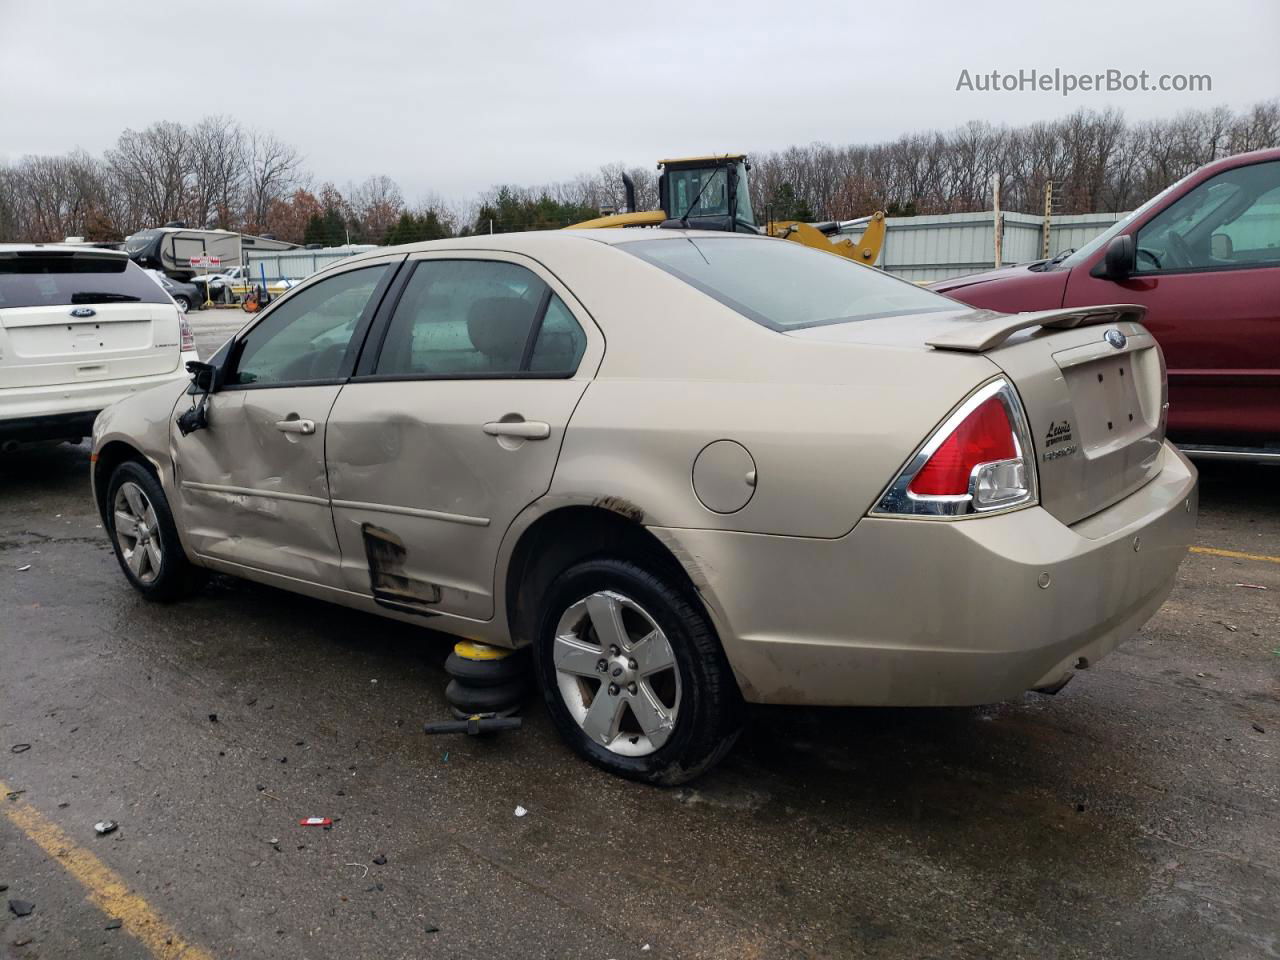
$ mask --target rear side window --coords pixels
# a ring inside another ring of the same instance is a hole
[[[647,261],[761,325],[780,331],[889,316],[956,310],[956,302],[874,269],[798,243],[731,236],[647,240],[619,243],[617,248]]]
[[[0,255],[0,309],[26,307],[96,304],[123,302],[168,303],[169,298],[157,283],[132,262],[124,257],[99,257],[74,254],[62,255],[51,253]]]
[[[374,371],[375,376],[456,378],[537,373],[547,376],[573,374],[587,342],[577,322],[544,281],[523,266],[499,261],[477,260],[426,260],[418,263],[402,294],[389,324]]]

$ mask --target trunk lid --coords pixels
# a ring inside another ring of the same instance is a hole
[[[806,328],[788,334],[797,337],[972,354],[979,353],[1006,373],[1022,400],[1030,427],[1041,505],[1063,523],[1072,524],[1108,507],[1144,485],[1158,473],[1167,419],[1167,391],[1164,360],[1157,343],[1141,324],[1145,309],[1128,304],[1012,315],[981,311],[951,311]]]
[[[0,247],[0,388],[49,386],[155,375],[174,371],[179,364],[182,338],[179,310],[156,282],[119,252],[89,247],[34,246]]]

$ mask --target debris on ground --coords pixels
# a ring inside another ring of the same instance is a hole
[[[438,926],[431,924],[427,924],[425,928],[425,933],[436,933],[440,931],[440,929]]]
[[[1265,591],[1269,589],[1268,586],[1250,583],[1236,583],[1235,586],[1241,588],[1260,590]]]
[[[1217,620],[1213,622],[1220,624],[1231,632],[1235,632],[1239,629],[1236,626],[1221,620]]]
[[[28,564],[17,568],[18,572],[25,572],[31,569],[31,564]]]
[[[380,854],[372,858],[372,863],[379,866],[384,865],[388,862],[385,855]]]
[[[524,817],[528,813],[527,809],[522,806],[517,805],[515,809],[514,814],[517,818]]]
[[[112,820],[104,820],[94,824],[95,831],[100,835],[104,835],[109,834],[118,829],[118,823]]]
[[[209,721],[213,723],[218,723],[218,715],[215,713],[209,713],[208,716]]]
[[[17,790],[11,791],[6,794],[6,799],[10,801],[16,801],[20,796],[26,792],[24,788]]]
[[[8,902],[8,908],[16,917],[24,917],[29,915],[33,912],[35,907],[34,903],[28,901],[16,899],[10,899]]]
[[[331,818],[327,817],[310,817],[299,820],[299,826],[315,826],[328,828],[332,826],[333,822]]]
[[[18,754],[23,753],[31,749],[31,744],[27,743],[19,743],[11,746],[11,753]]]
[[[1251,724],[1254,730],[1259,733],[1266,733],[1265,729],[1259,724],[1256,721]]]
[[[104,929],[107,930],[114,930],[122,928],[122,920],[119,918],[112,918],[105,924]]]

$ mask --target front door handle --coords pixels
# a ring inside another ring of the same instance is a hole
[[[532,440],[539,440],[548,438],[550,434],[550,425],[545,422],[519,420],[521,421],[501,421],[484,423],[483,429],[486,434],[498,437],[508,437]]]
[[[314,421],[307,419],[294,418],[276,421],[275,427],[282,432],[310,435],[315,433],[315,425]]]

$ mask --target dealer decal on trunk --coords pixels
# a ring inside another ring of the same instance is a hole
[[[1072,443],[1073,433],[1070,421],[1064,420],[1060,422],[1052,422],[1045,438],[1046,451],[1043,456],[1044,461],[1049,461],[1074,454],[1078,448],[1076,444]]]

